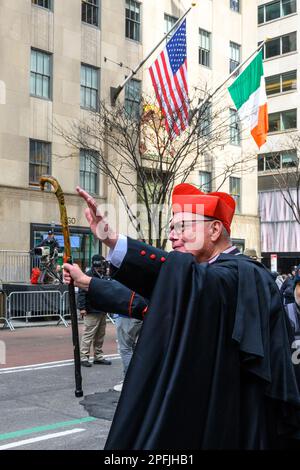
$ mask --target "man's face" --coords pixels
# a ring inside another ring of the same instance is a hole
[[[211,246],[210,233],[211,228],[214,223],[214,220],[210,220],[201,215],[185,212],[179,212],[174,214],[170,224],[170,230],[169,239],[172,243],[173,250],[185,253],[192,253],[199,261],[203,261],[209,259]]]

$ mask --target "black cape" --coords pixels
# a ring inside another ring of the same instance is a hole
[[[241,255],[237,256],[222,254],[214,264],[198,264],[191,255],[171,252],[161,268],[151,296],[150,307],[124,383],[123,389],[107,441],[105,449],[191,450],[200,449],[261,449],[286,448],[292,437],[299,437],[300,421],[299,417],[300,401],[295,369],[291,360],[291,352],[285,316],[278,289],[270,273],[261,265]]]

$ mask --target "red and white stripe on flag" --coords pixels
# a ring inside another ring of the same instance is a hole
[[[165,119],[166,128],[171,138],[178,136],[188,127],[189,121],[189,101],[188,96],[187,73],[186,36],[186,21],[185,19],[167,44],[165,48],[149,69],[150,74],[160,108]]]

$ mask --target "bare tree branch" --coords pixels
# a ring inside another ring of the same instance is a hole
[[[168,213],[166,209],[170,204],[170,198],[174,185],[186,181],[192,173],[206,169],[208,165],[212,165],[219,151],[230,142],[229,127],[229,111],[224,105],[224,98],[220,92],[219,102],[215,96],[203,88],[200,93],[205,104],[192,114],[189,128],[173,141],[165,129],[164,118],[151,97],[144,96],[140,103],[133,102],[131,108],[118,103],[113,109],[103,101],[99,102],[97,112],[91,112],[84,119],[74,120],[63,126],[55,121],[54,130],[70,147],[70,157],[82,149],[86,150],[92,164],[100,172],[107,177],[123,203],[130,220],[140,238],[163,248],[166,244],[165,230],[168,223]],[[233,161],[224,166],[222,172],[212,178],[219,180],[220,187],[230,175],[241,170],[247,161],[250,166],[250,158],[242,161]],[[136,213],[127,200],[128,191],[133,192],[138,203],[143,205],[145,215]],[[154,234],[153,222],[155,218],[159,223]],[[146,227],[143,218],[146,217]],[[165,213],[161,212],[164,206]]]

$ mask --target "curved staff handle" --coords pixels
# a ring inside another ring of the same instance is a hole
[[[82,381],[80,359],[79,339],[78,326],[77,313],[75,297],[75,291],[73,281],[69,286],[69,296],[71,320],[72,332],[72,337],[74,354],[75,376],[75,397],[83,397],[82,385]],[[59,202],[60,216],[64,240],[64,261],[72,264],[72,260],[69,228],[66,208],[64,194],[61,187],[56,178],[49,176],[42,176],[40,179],[40,186],[42,191],[44,190],[46,182],[52,185],[56,196]]]

